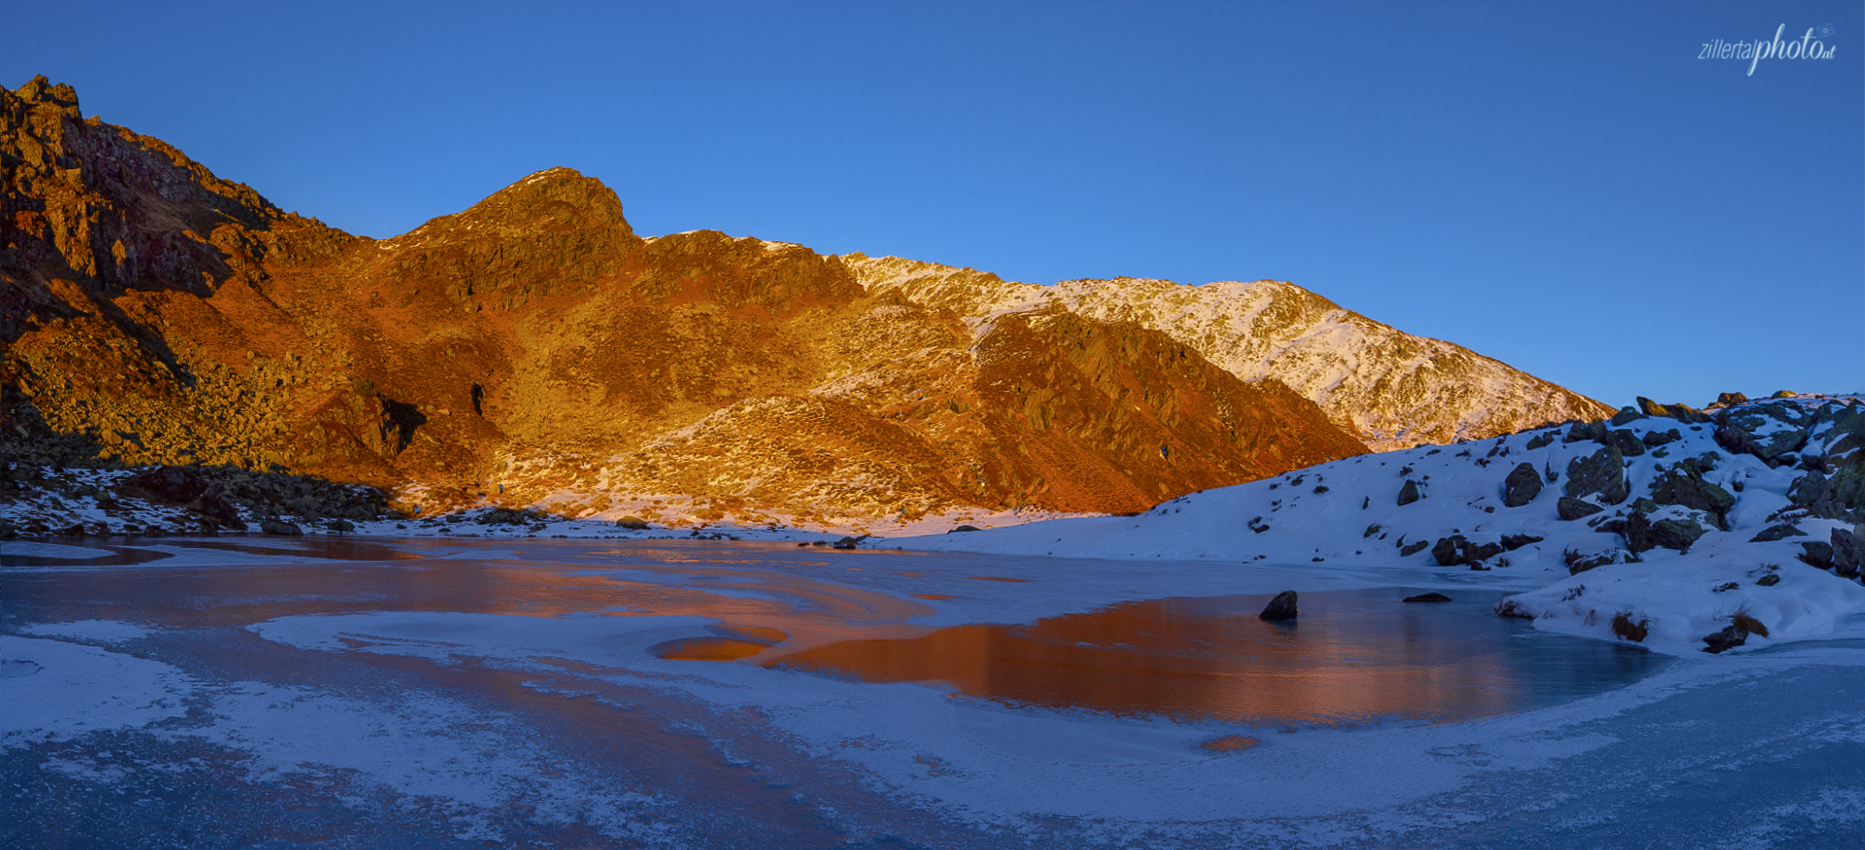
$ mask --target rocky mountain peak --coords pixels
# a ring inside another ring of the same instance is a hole
[[[69,84],[53,84],[43,75],[38,75],[19,88],[14,96],[22,107],[36,111],[44,109],[55,111],[66,117],[82,119],[77,93]],[[7,99],[4,89],[0,89],[0,103]]]
[[[634,232],[624,217],[622,204],[614,191],[600,181],[567,167],[553,167],[527,176],[494,193],[457,217],[479,226],[492,225],[507,226],[530,232],[548,231],[615,229],[626,239],[636,239]]]
[[[489,293],[500,293],[495,300],[503,307],[525,302],[531,294],[552,295],[588,282],[616,278],[629,257],[644,244],[624,218],[622,204],[614,191],[598,180],[560,166],[535,173],[509,185],[462,212],[432,219],[409,233],[377,243],[382,250],[393,252],[385,273],[418,286],[443,290],[455,301]]]

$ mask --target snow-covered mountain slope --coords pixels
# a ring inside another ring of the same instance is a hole
[[[1499,613],[1535,618],[1541,628],[1610,637],[1622,613],[1621,632],[1645,631],[1644,643],[1673,653],[1703,648],[1702,638],[1730,626],[1739,611],[1768,629],[1768,638],[1755,629],[1749,645],[1829,634],[1865,609],[1865,589],[1857,585],[1865,552],[1865,398],[1802,396],[1736,404],[1709,414],[1645,403],[1649,415],[1628,408],[1609,421],[1556,426],[1479,441],[1353,457],[1265,480],[1182,496],[1135,516],[1061,519],[1008,528],[886,541],[904,548],[1116,559],[1207,559],[1319,564],[1440,566],[1546,579],[1548,587],[1507,600]]]
[[[852,254],[841,257],[870,292],[896,292],[918,304],[953,311],[980,326],[1000,315],[1057,306],[1099,321],[1131,322],[1164,332],[1246,382],[1273,377],[1320,405],[1332,419],[1378,450],[1490,437],[1558,421],[1609,416],[1611,408],[1451,343],[1407,334],[1346,309],[1293,284],[1272,281],[1211,283],[1200,287],[1149,279],[1079,280],[1048,286],[1009,282],[987,273],[898,258]]]

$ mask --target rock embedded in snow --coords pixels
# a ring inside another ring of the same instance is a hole
[[[1830,531],[1830,547],[1833,553],[1832,562],[1835,573],[1843,577],[1859,577],[1865,570],[1865,526],[1854,525],[1852,529],[1835,528]]]
[[[1714,655],[1745,644],[1749,632],[1737,625],[1732,624],[1718,632],[1704,637],[1703,642],[1707,645],[1703,651]]]
[[[1523,462],[1517,465],[1505,479],[1503,487],[1503,502],[1506,507],[1519,507],[1529,504],[1540,494],[1543,486],[1541,476],[1532,463]]]
[[[1721,525],[1724,514],[1735,504],[1735,497],[1720,486],[1707,482],[1695,461],[1687,459],[1663,469],[1652,485],[1652,498],[1659,504],[1678,505],[1711,513]]]
[[[1418,501],[1422,498],[1419,486],[1415,481],[1407,479],[1401,488],[1396,501],[1397,506],[1405,506]]]
[[[1557,503],[1557,514],[1560,519],[1566,521],[1577,520],[1600,512],[1605,509],[1598,505],[1568,496],[1562,496]]]
[[[1572,458],[1567,465],[1567,480],[1563,490],[1566,496],[1577,499],[1596,494],[1607,504],[1617,504],[1625,500],[1630,493],[1625,474],[1624,456],[1618,447],[1609,445],[1603,447],[1590,456]]]
[[[1791,536],[1807,536],[1804,532],[1794,525],[1786,523],[1782,523],[1770,526],[1758,533],[1749,540],[1754,543],[1778,541]]]

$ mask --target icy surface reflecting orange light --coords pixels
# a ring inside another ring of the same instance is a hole
[[[1508,625],[1493,618],[1456,623],[1458,612],[1401,605],[1391,592],[1341,592],[1305,595],[1303,616],[1289,625],[1257,619],[1264,597],[1183,598],[1128,602],[1092,612],[1044,619],[1028,625],[967,624],[900,639],[853,640],[815,647],[766,662],[768,666],[814,671],[878,682],[938,682],[963,694],[1017,704],[1248,722],[1336,725],[1386,718],[1461,719],[1507,713],[1533,702],[1515,680],[1527,677],[1505,649]]]

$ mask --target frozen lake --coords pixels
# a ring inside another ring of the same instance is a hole
[[[754,847],[1414,846],[1859,846],[1865,839],[1865,647],[1845,640],[1719,659],[1675,659],[1628,646],[1542,633],[1489,612],[1509,580],[1435,570],[1128,562],[833,550],[776,543],[259,539],[74,546],[9,543],[0,553],[0,776],[6,847],[591,846]],[[1303,615],[1291,625],[1254,617],[1276,590],[1299,589]],[[1401,603],[1424,589],[1450,594],[1450,603]]]

